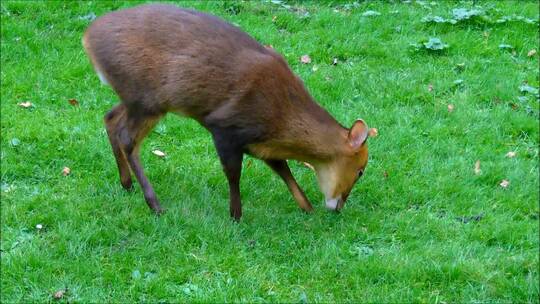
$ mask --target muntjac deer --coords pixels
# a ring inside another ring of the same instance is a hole
[[[112,12],[95,20],[84,34],[83,45],[100,79],[115,90],[122,101],[103,117],[118,167],[122,186],[127,189],[132,188],[131,171],[143,189],[145,199],[149,207],[159,215],[163,210],[149,181],[145,175],[140,161],[139,150],[142,140],[166,113],[171,112],[194,119],[210,132],[229,184],[230,198],[230,216],[239,221],[242,214],[239,184],[244,153],[260,158],[283,179],[300,208],[308,212],[312,210],[312,206],[292,175],[286,160],[293,159],[312,164],[316,172],[319,185],[326,198],[326,207],[332,210],[341,210],[354,184],[363,173],[368,160],[368,127],[363,120],[357,120],[350,129],[344,128],[311,97],[301,81],[291,70],[284,59],[273,50],[263,46],[238,28],[214,16],[170,5],[152,4]]]

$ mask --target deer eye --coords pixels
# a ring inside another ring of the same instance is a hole
[[[360,178],[363,174],[363,170],[359,170],[357,174],[357,178]]]

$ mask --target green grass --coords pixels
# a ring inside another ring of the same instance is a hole
[[[246,158],[241,184],[244,212],[241,224],[231,223],[228,213],[228,188],[208,132],[194,122],[169,115],[143,143],[142,162],[167,213],[159,219],[150,213],[139,187],[131,194],[123,191],[101,118],[118,100],[111,88],[101,85],[81,48],[81,36],[90,21],[78,17],[94,13],[98,16],[119,8],[133,6],[137,2],[19,2],[1,1],[1,302],[52,301],[54,292],[67,288],[63,302],[414,302],[539,302],[539,204],[539,139],[538,100],[529,94],[520,101],[522,83],[538,87],[538,54],[528,58],[527,51],[538,48],[538,25],[515,22],[500,24],[461,23],[454,25],[421,23],[421,18],[430,14],[448,17],[454,7],[472,7],[470,2],[437,1],[435,5],[418,3],[364,2],[347,7],[339,2],[289,2],[291,9],[267,2],[190,2],[177,4],[213,13],[237,24],[263,44],[270,44],[286,58],[295,72],[303,79],[313,96],[347,127],[359,116],[379,130],[379,136],[370,140],[370,161],[365,175],[356,186],[342,214],[326,213],[312,171],[291,161],[295,176],[317,209],[312,215],[302,214],[281,180],[258,160]],[[495,15],[518,15],[538,19],[537,1],[494,1],[478,3]],[[440,54],[415,50],[408,45],[436,36],[451,46]],[[303,54],[309,54],[313,62],[305,66],[298,61]],[[161,160],[150,152],[157,147],[168,155]],[[362,17],[366,10],[379,11],[381,16]],[[472,168],[478,159],[483,173],[475,175]],[[27,110],[16,105],[27,100],[35,105]],[[511,44],[515,53],[499,49],[499,44]],[[481,220],[464,223],[462,219],[482,215]],[[61,176],[63,166],[72,168],[70,176]],[[506,190],[498,185],[504,178],[511,182]],[[76,98],[81,106],[73,108],[67,100]],[[518,151],[515,158],[504,157],[508,151]],[[454,112],[447,111],[447,104],[455,105]],[[462,86],[452,84],[462,78]]]

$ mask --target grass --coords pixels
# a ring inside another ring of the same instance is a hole
[[[453,8],[473,6],[471,2],[361,2],[356,5],[334,1],[324,2],[183,2],[178,4],[219,15],[242,28],[264,44],[270,44],[281,53],[304,81],[314,97],[347,127],[359,116],[379,130],[379,136],[370,140],[370,164],[340,215],[325,212],[312,171],[291,161],[295,176],[317,208],[311,216],[301,213],[283,183],[258,160],[246,158],[241,184],[245,217],[236,225],[228,217],[228,187],[208,133],[194,121],[167,116],[145,142],[141,152],[144,166],[167,213],[158,219],[149,212],[138,185],[133,193],[123,191],[102,122],[103,114],[118,101],[111,88],[100,85],[79,43],[92,13],[98,16],[123,7],[135,6],[136,2],[1,2],[1,303],[53,301],[54,292],[66,290],[60,302],[522,302],[538,303],[539,295],[539,167],[538,97],[520,92],[523,82],[538,88],[538,55],[526,56],[529,50],[538,48],[538,26],[519,21],[497,24],[464,21],[455,25],[422,23],[421,18],[430,14],[449,17]],[[537,1],[495,1],[478,3],[495,17],[514,14],[537,20],[539,12]],[[409,45],[436,36],[450,47],[441,52],[417,51]],[[151,153],[152,149],[161,149],[168,155],[162,160]],[[308,53],[313,63],[301,64],[298,58]],[[34,103],[30,109],[16,105],[24,100]],[[361,16],[367,10],[378,11],[381,16]],[[482,173],[475,175],[473,168],[479,159]],[[70,106],[68,99],[76,98],[81,106]],[[71,175],[62,176],[63,166],[71,168]],[[504,178],[511,184],[505,189],[498,185]],[[509,150],[518,152],[515,158],[504,157]],[[510,44],[514,50],[499,49],[499,44]]]

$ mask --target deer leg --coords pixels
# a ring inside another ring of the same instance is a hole
[[[125,122],[126,110],[125,106],[122,103],[116,106],[104,116],[104,120],[108,136],[116,161],[118,167],[121,185],[127,190],[132,190],[132,182],[130,169],[125,155],[120,146],[118,138],[118,132],[124,122]]]
[[[265,160],[265,163],[276,173],[281,177],[286,184],[289,190],[295,199],[298,204],[300,208],[307,212],[313,211],[313,208],[311,204],[300,187],[299,186],[294,178],[286,161],[284,160]]]
[[[141,116],[135,115],[129,116],[129,111],[124,128],[119,132],[119,140],[122,149],[125,154],[130,167],[142,188],[146,202],[151,209],[157,214],[159,214],[163,212],[152,186],[145,174],[140,160],[139,151],[142,141],[148,133],[155,125],[161,117],[160,115],[154,116]]]
[[[241,172],[243,157],[243,152],[242,148],[235,144],[235,140],[227,136],[221,136],[222,132],[212,132],[216,149],[223,167],[224,172],[227,178],[229,186],[230,202],[230,215],[234,220],[238,222],[242,215],[242,210],[240,194],[240,187],[239,187]]]

